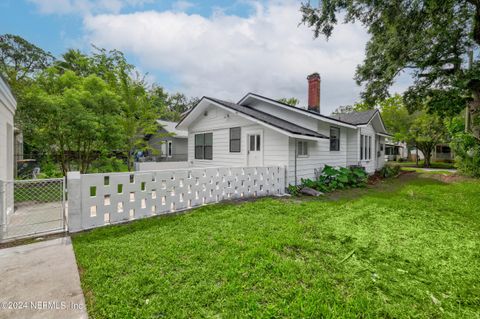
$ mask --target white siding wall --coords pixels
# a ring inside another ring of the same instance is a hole
[[[385,138],[383,137],[377,136],[378,142],[377,150],[381,152],[379,157],[375,157],[377,158],[377,170],[381,169],[385,164]],[[379,143],[383,144],[383,151],[380,151],[381,148],[380,147]]]
[[[13,130],[14,128],[14,114],[16,106],[16,103],[8,88],[0,77],[0,180],[11,180],[14,176],[14,154],[13,150],[14,134]]]
[[[361,160],[361,165],[366,168],[365,169],[368,173],[372,173],[375,172],[376,168],[376,162],[377,158],[376,154],[376,150],[375,146],[377,142],[375,138],[376,137],[374,127],[370,124],[365,127],[361,127],[359,135],[360,134],[373,137],[372,138],[372,149],[371,160]],[[357,145],[360,145],[360,141],[359,144]]]
[[[327,139],[320,139],[317,141],[308,141],[308,156],[301,157],[297,157],[297,182],[300,183],[301,178],[308,178],[312,179],[315,177],[314,170],[323,168],[324,165],[337,166],[347,166],[347,129],[340,127],[340,151],[330,151],[330,141]],[[289,156],[287,180],[288,184],[295,184],[295,140],[290,137],[289,144]],[[318,122],[317,131],[322,134],[328,136],[330,135],[330,127],[335,125],[322,122]]]
[[[261,130],[263,133],[263,146],[264,166],[274,165],[279,166],[284,166],[288,165],[288,137],[281,133],[264,127],[251,121],[227,111],[212,107],[208,111],[208,116],[199,117],[189,128],[188,151],[188,158],[193,167],[202,167],[243,166],[247,166],[247,141],[246,136],[248,131],[253,130]],[[194,158],[194,134],[206,132],[213,132],[213,160],[198,160]],[[241,127],[241,152],[232,154],[229,150],[229,129],[232,127]]]
[[[359,157],[360,159],[359,148],[359,130],[355,129],[347,129],[347,166],[354,165],[358,165]]]

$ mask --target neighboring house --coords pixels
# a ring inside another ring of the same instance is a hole
[[[0,75],[0,180],[12,180],[14,177],[15,166],[14,151],[14,117],[16,109],[16,101],[7,84]]]
[[[431,162],[449,162],[454,160],[454,155],[449,145],[444,143],[441,143],[437,144],[432,153],[431,160]],[[414,161],[416,160],[417,152],[416,148],[412,147],[410,151],[410,156],[409,160]],[[424,160],[425,156],[421,150],[418,150],[418,156],[419,160]]]
[[[385,161],[384,152],[385,137],[389,137],[378,110],[336,115],[331,117],[320,114],[320,76],[316,72],[308,77],[308,109],[294,107],[260,95],[249,93],[237,103],[230,102],[204,96],[197,105],[184,116],[177,126],[178,129],[188,131],[188,162],[192,166],[285,166],[287,173],[287,184],[299,183],[301,178],[314,178],[316,169],[321,169],[324,165],[339,166],[363,166],[369,174],[383,167]]]
[[[417,153],[419,160],[424,160],[424,155],[422,151],[418,150],[418,153],[415,147],[408,147],[406,143],[402,142],[392,142],[387,140],[386,145],[386,149],[385,156],[387,161],[397,161],[401,160],[416,161]],[[436,146],[432,153],[431,161],[446,161],[446,162],[454,160],[454,155],[449,145],[440,143],[436,145]]]
[[[161,127],[156,135],[153,135],[148,138],[148,144],[153,150],[146,155],[145,160],[158,162],[165,161],[171,161],[175,162],[182,161],[187,161],[188,147],[187,149],[188,143],[187,141],[188,135],[187,131],[180,130],[176,128],[177,123],[161,120],[156,120]]]
[[[385,159],[388,161],[394,161],[407,160],[408,156],[408,148],[406,143],[404,142],[392,142],[391,140],[387,139],[385,145]]]

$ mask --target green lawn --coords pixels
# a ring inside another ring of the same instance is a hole
[[[440,162],[431,162],[430,168],[449,169],[455,169],[454,163]],[[403,167],[416,167],[416,162],[388,162],[390,163],[402,166]],[[422,159],[419,163],[418,167],[424,167],[424,162]]]
[[[368,190],[354,190],[335,193],[324,199],[265,199],[254,202],[225,204],[206,206],[183,215],[146,219],[126,225],[103,228],[74,236],[73,241],[89,313],[92,318],[186,318],[207,317],[222,318],[259,317],[321,318],[480,318],[480,181],[466,181],[448,184],[432,178],[419,178],[414,174],[407,174]]]

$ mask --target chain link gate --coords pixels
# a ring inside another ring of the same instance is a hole
[[[0,240],[6,241],[19,238],[32,237],[38,235],[44,235],[61,232],[65,231],[66,226],[65,213],[65,182],[64,178],[55,178],[53,179],[19,180],[3,182],[3,204],[4,202],[2,221],[2,235]]]

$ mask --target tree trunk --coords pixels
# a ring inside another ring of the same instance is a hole
[[[429,168],[430,167],[431,159],[431,151],[427,151],[424,155],[425,157],[424,162],[424,166],[425,168]]]

